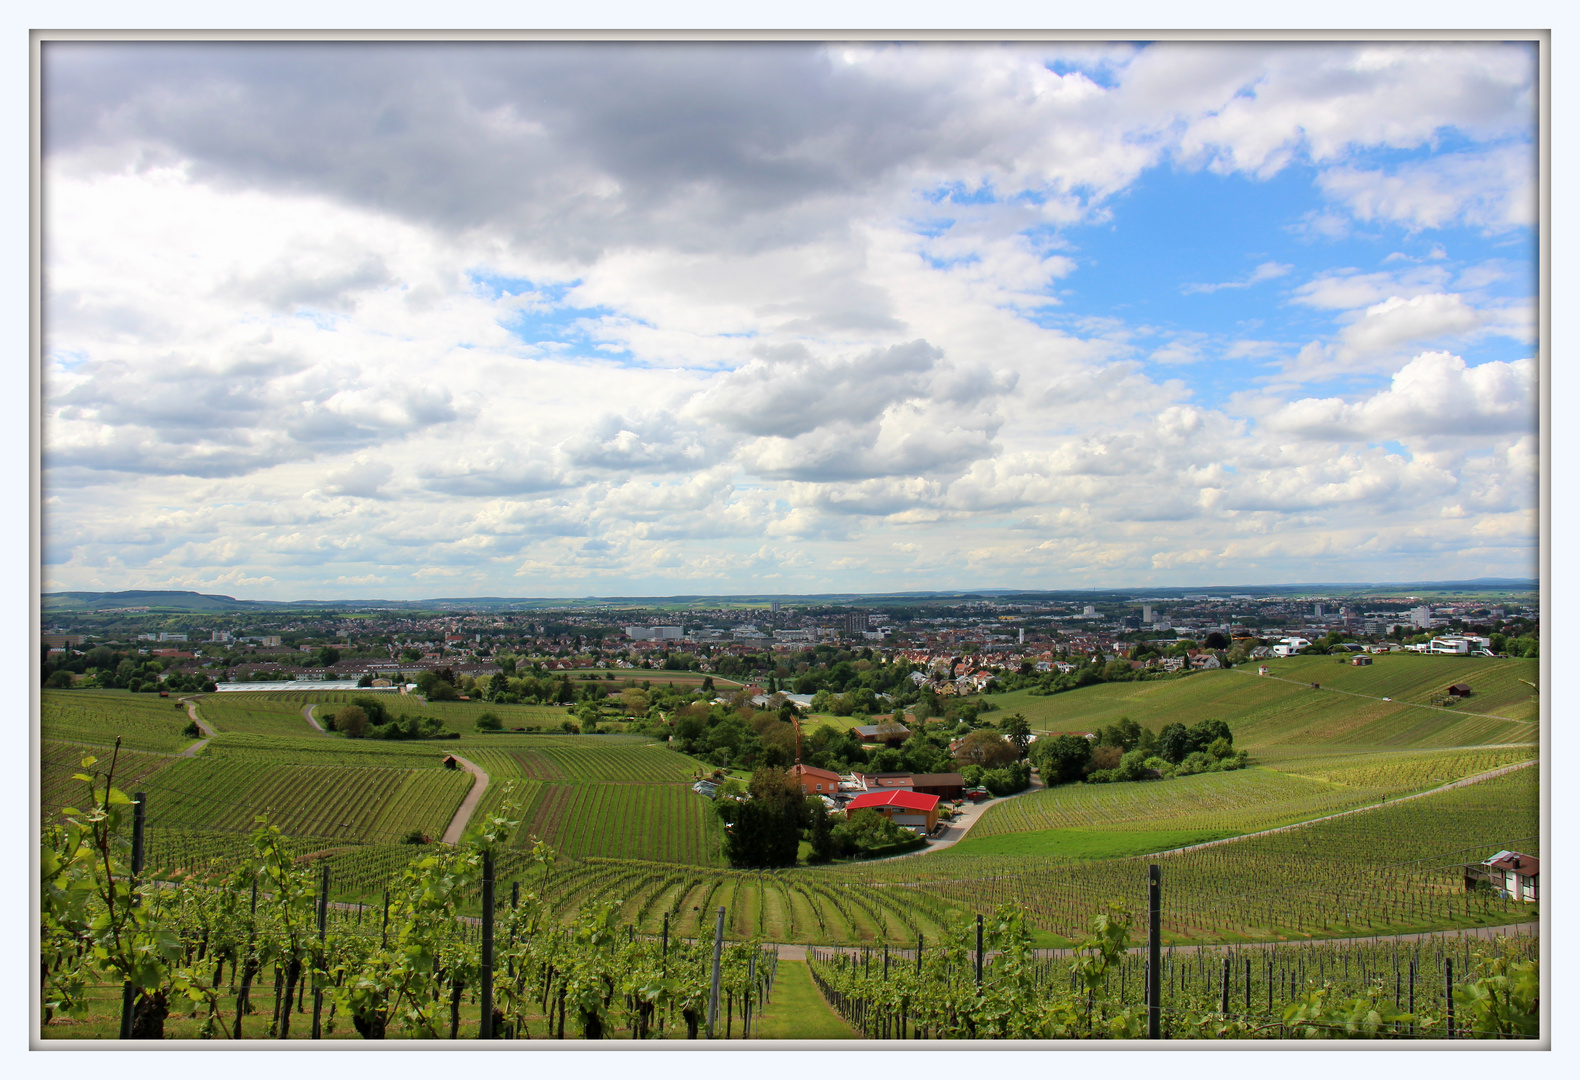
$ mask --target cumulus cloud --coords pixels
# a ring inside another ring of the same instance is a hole
[[[1342,167],[1325,170],[1317,179],[1320,188],[1362,222],[1380,220],[1401,223],[1415,230],[1461,224],[1497,232],[1535,225],[1537,213],[1535,146],[1523,144],[1483,151],[1456,153],[1404,165],[1390,171]]]
[[[1470,368],[1461,357],[1443,352],[1426,352],[1417,356],[1393,375],[1389,388],[1352,403],[1339,398],[1305,398],[1288,404],[1264,420],[1268,430],[1312,440],[1404,441],[1422,437],[1459,440],[1473,436],[1516,435],[1534,429],[1537,403],[1536,366],[1534,361],[1490,362]]]
[[[60,43],[45,44],[45,556],[54,579],[90,587],[225,583],[303,596],[318,588],[474,592],[665,591],[670,580],[847,587],[875,580],[937,584],[947,576],[1052,583],[1077,575],[1264,574],[1370,551],[1381,568],[1426,552],[1445,505],[1464,515],[1479,559],[1527,560],[1520,524],[1534,505],[1533,365],[1488,350],[1533,340],[1535,279],[1527,256],[1535,65],[1528,46],[1500,44],[470,44]],[[1152,230],[1125,196],[1207,169],[1254,201],[1266,179],[1295,162],[1316,166],[1277,214],[1302,226],[1234,246],[1259,264],[1239,277],[1149,266]],[[1312,397],[1297,384],[1340,374],[1344,396]]]

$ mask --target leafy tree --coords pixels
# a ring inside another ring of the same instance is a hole
[[[989,730],[971,731],[955,750],[955,759],[962,764],[976,764],[988,768],[999,767],[1017,759],[1015,747],[998,732]]]
[[[997,725],[999,729],[1015,748],[1019,759],[1025,759],[1031,740],[1031,730],[1028,722],[1024,716],[1017,712],[1003,719]]]
[[[1137,748],[1143,730],[1138,723],[1127,717],[1122,717],[1112,725],[1099,728],[1096,733],[1098,745],[1116,747],[1126,752]]]
[[[356,705],[347,705],[336,711],[331,720],[334,730],[344,733],[348,738],[361,738],[366,732],[369,725],[369,718],[364,709]]]
[[[894,823],[884,815],[871,808],[865,808],[848,815],[847,820],[834,828],[834,834],[839,843],[848,851],[863,853],[891,846],[914,839],[915,834]]]
[[[1165,725],[1158,739],[1158,749],[1161,756],[1170,763],[1176,764],[1183,760],[1192,750],[1192,741],[1188,730],[1183,724],[1176,722]]]
[[[727,830],[725,851],[733,867],[781,867],[794,865],[798,855],[801,829],[807,822],[808,808],[798,782],[785,769],[761,768],[754,772],[747,802],[720,801],[717,809],[731,827]]]
[[[503,727],[502,721],[492,712],[483,712],[476,718],[474,726],[476,731],[500,731]]]
[[[834,833],[834,824],[823,801],[815,796],[807,798],[807,803],[810,819],[808,838],[811,847],[808,862],[827,863],[840,854],[840,844]]]
[[[1070,783],[1079,780],[1092,759],[1092,743],[1081,735],[1065,734],[1057,737],[1040,739],[1034,746],[1033,758],[1046,785]]]

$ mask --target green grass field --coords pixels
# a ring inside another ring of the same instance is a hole
[[[1032,856],[1080,860],[1118,858],[1168,850],[1239,834],[1233,831],[1189,829],[1133,829],[1117,830],[1070,828],[1032,830],[978,836],[975,829],[965,840],[947,850],[955,855],[995,855]]]
[[[856,1034],[829,1006],[816,989],[805,960],[779,960],[771,1000],[755,1022],[753,1037],[759,1039],[805,1039],[828,1040],[857,1038]]]
[[[1252,748],[1283,745],[1400,748],[1534,742],[1536,711],[1531,689],[1518,680],[1537,681],[1537,661],[1484,659],[1393,654],[1378,657],[1371,667],[1355,668],[1332,657],[1300,657],[1267,662],[1275,678],[1257,677],[1255,665],[1157,681],[1103,684],[1041,698],[1024,691],[992,696],[1002,713],[1023,713],[1036,730],[1087,732],[1126,716],[1157,731],[1172,721],[1190,725],[1212,717],[1225,720],[1234,732],[1237,746]],[[1450,709],[1432,709],[1425,704],[1452,683],[1469,683],[1476,693]],[[1487,719],[1482,713],[1509,719]]]

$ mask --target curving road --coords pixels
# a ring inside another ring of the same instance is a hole
[[[309,724],[320,733],[327,734],[326,730],[319,724],[314,715],[316,704],[308,704],[303,707],[302,714]]]
[[[180,701],[185,707],[191,721],[198,726],[205,736],[185,749],[180,756],[187,758],[195,757],[198,752],[218,733],[198,716],[196,699],[184,698]]]
[[[462,802],[442,838],[442,842],[453,845],[458,843],[465,829],[467,823],[489,783],[489,775],[474,763],[457,755],[449,755],[455,758],[458,764],[475,778],[472,787]]]

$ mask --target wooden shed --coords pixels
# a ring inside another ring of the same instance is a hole
[[[1449,687],[1446,692],[1448,696],[1463,698],[1471,696],[1472,692],[1472,688],[1466,684],[1456,684]]]

